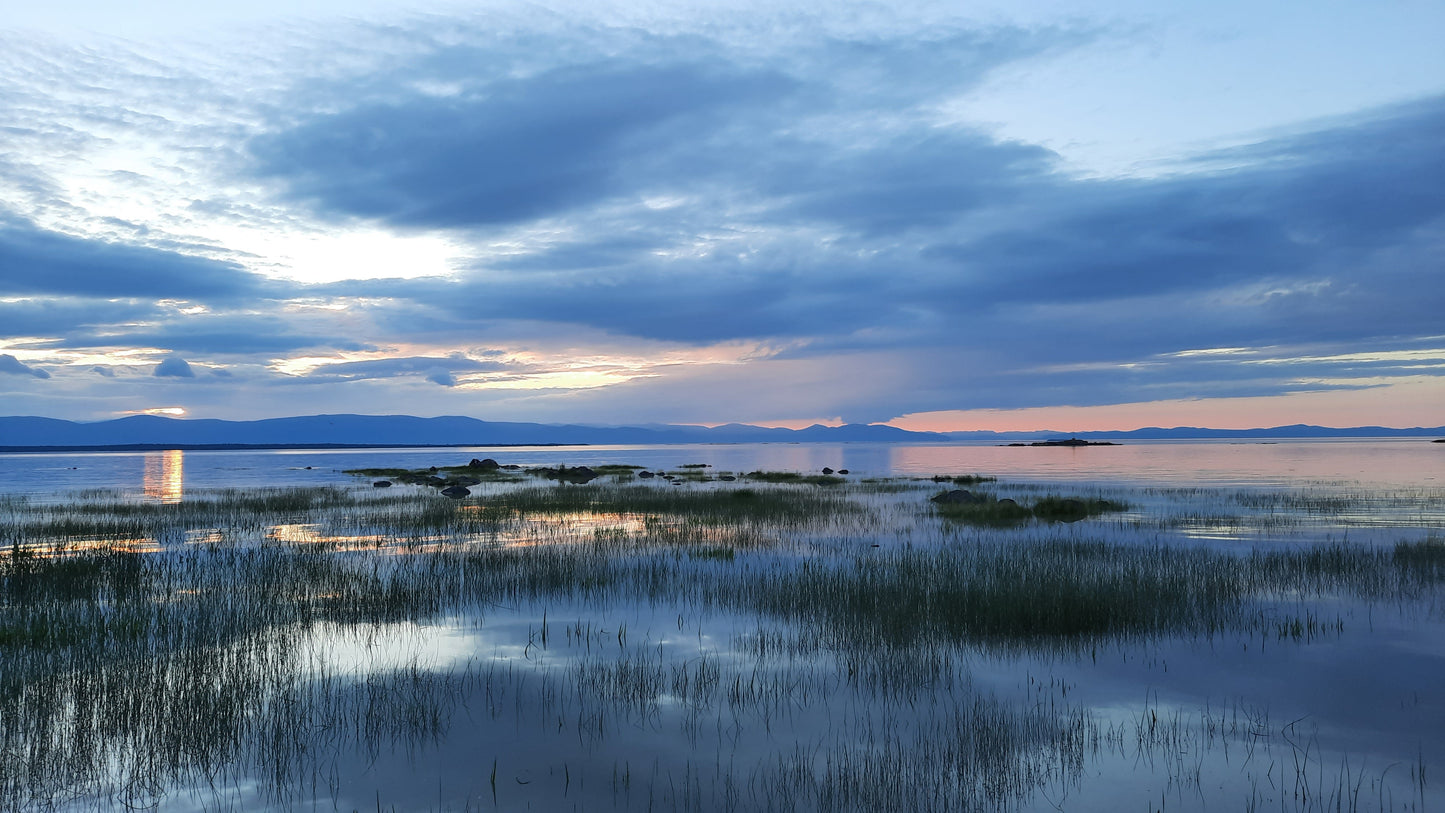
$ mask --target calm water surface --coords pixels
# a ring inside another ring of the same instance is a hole
[[[1282,488],[1328,485],[1367,488],[1445,488],[1445,445],[1418,439],[1370,439],[1260,442],[1216,441],[1139,443],[1108,447],[1067,448],[1011,447],[993,445],[791,444],[467,448],[318,451],[190,451],[0,455],[0,494],[22,494],[37,499],[63,499],[66,492],[102,488],[168,500],[182,498],[188,490],[299,486],[356,482],[345,469],[458,465],[478,456],[523,466],[625,463],[668,469],[687,463],[705,463],[720,471],[847,469],[855,475],[878,476],[980,473],[1022,482],[1059,483],[1090,481],[1128,486]]]
[[[1445,602],[1438,587],[1410,601],[1369,601],[1345,592],[1276,597],[1282,614],[1300,613],[1321,623],[1301,636],[1238,632],[1109,642],[1085,653],[1029,644],[1003,652],[963,645],[855,651],[800,639],[794,622],[725,609],[682,595],[635,601],[569,595],[501,602],[467,612],[357,628],[321,625],[274,656],[287,703],[305,711],[256,718],[246,736],[300,742],[295,758],[236,762],[208,779],[148,789],[138,802],[163,809],[668,810],[837,809],[820,796],[795,795],[800,774],[821,776],[864,798],[895,783],[923,790],[947,768],[909,763],[929,743],[959,734],[961,714],[1083,713],[1092,733],[1078,764],[1040,766],[1035,784],[1004,807],[1023,810],[1438,810],[1445,801]],[[345,469],[458,465],[478,456],[523,466],[628,463],[662,470],[700,462],[720,471],[849,469],[852,479],[981,473],[999,478],[990,488],[1023,501],[1048,493],[1097,495],[1128,502],[1131,510],[1070,525],[970,530],[942,524],[926,510],[933,483],[910,483],[900,491],[855,492],[884,518],[873,526],[796,531],[796,546],[688,562],[701,577],[714,568],[788,569],[801,561],[862,562],[882,548],[1005,544],[1031,537],[1215,546],[1238,550],[1363,540],[1387,546],[1445,535],[1445,445],[1419,440],[1132,443],[1117,447],[1043,448],[982,445],[715,445],[0,455],[0,494],[24,496],[11,511],[108,498],[176,503],[215,489],[339,485],[374,492]],[[837,779],[854,754],[901,756],[873,773]],[[458,682],[434,695],[407,688],[433,675]],[[59,808],[102,809],[117,799],[102,795]],[[533,541],[576,542],[561,524]],[[764,638],[787,644],[765,652],[756,648]]]

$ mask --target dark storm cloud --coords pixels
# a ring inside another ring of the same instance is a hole
[[[138,246],[74,237],[42,229],[0,215],[0,294],[12,296],[55,295],[72,297],[177,298],[211,301],[262,295],[274,286],[265,279],[231,263]]]

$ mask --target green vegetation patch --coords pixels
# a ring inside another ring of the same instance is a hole
[[[842,484],[847,482],[846,478],[831,475],[813,474],[804,474],[796,472],[768,471],[754,471],[743,475],[748,479],[756,482],[790,484],[808,484],[824,486],[832,486]]]
[[[1034,516],[1042,520],[1051,521],[1072,522],[1106,513],[1128,510],[1128,506],[1123,503],[1102,499],[1090,499],[1069,497],[1047,496],[1034,502],[1032,509]]]
[[[992,494],[981,492],[942,492],[933,498],[935,514],[949,521],[973,525],[999,527],[1017,526],[1034,519],[1050,522],[1074,522],[1105,513],[1129,510],[1126,504],[1109,500],[1054,496],[1040,497],[1028,506],[1009,498],[1000,499]],[[949,501],[949,495],[968,495],[955,497],[956,501]]]
[[[1403,544],[1392,550],[1341,544],[1310,550],[1258,552],[1246,557],[1218,551],[1161,546],[1143,547],[1096,541],[1027,540],[1023,543],[995,544],[927,551],[901,550],[859,558],[851,562],[767,574],[735,587],[732,602],[813,625],[836,648],[966,642],[1007,649],[1079,650],[1096,644],[1171,636],[1212,635],[1226,630],[1262,632],[1288,638],[1329,627],[1306,609],[1284,610],[1273,601],[1280,595],[1331,595],[1341,591],[1378,600],[1414,596],[1445,583],[1445,543]]]
[[[974,503],[935,503],[935,513],[948,521],[972,525],[1002,527],[1018,525],[1031,520],[1034,515],[1030,509],[1010,499],[1000,500],[989,494],[985,499]]]
[[[976,485],[996,481],[997,477],[975,474],[966,474],[964,475],[936,475],[931,478],[931,481],[937,483],[951,483],[962,486]]]
[[[432,467],[415,469],[389,468],[364,468],[345,470],[346,474],[377,479],[382,479],[409,484],[431,486],[440,488],[458,485],[465,486],[475,485],[482,482],[520,482],[523,478],[517,468],[482,468],[460,465],[458,466]]]
[[[666,474],[675,480],[681,480],[687,482],[712,482],[714,478],[700,467],[683,466],[678,470],[666,472]]]

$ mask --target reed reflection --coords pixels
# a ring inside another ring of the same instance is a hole
[[[143,491],[146,497],[165,504],[179,503],[183,497],[184,473],[183,475],[184,453],[181,449],[146,453],[143,480]]]

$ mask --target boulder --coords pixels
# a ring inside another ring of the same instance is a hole
[[[378,488],[386,488],[392,486],[392,482],[388,480],[378,480],[373,483],[373,487]]]
[[[441,490],[441,494],[449,498],[458,499],[464,498],[470,495],[470,490],[464,486],[454,485]]]
[[[477,469],[484,471],[492,471],[501,468],[500,464],[492,458],[480,459],[473,458],[468,464],[468,468]]]
[[[737,478],[733,475],[724,474],[719,476],[718,480],[730,482],[735,481]]]
[[[836,472],[841,475],[847,475],[851,472],[847,469],[841,469]]]
[[[821,473],[825,475],[830,475],[834,474],[834,470],[829,467],[823,467]]]
[[[653,472],[644,470],[638,472],[637,475],[639,478],[648,479],[652,478],[656,476]]]

